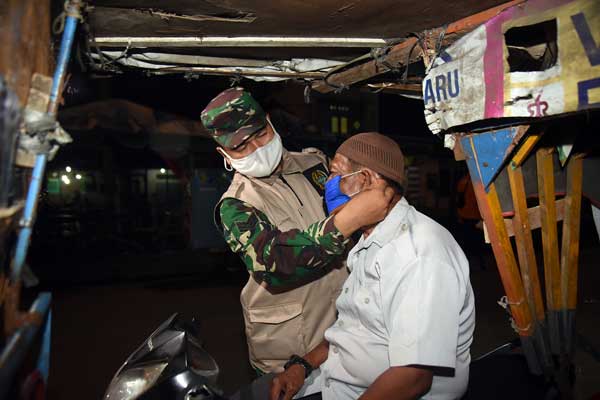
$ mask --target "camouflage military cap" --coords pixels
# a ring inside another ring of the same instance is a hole
[[[223,91],[212,100],[201,113],[201,120],[204,126],[212,135],[213,139],[222,146],[226,148],[234,148],[241,144],[250,136],[266,126],[266,117],[262,108],[250,94],[240,87],[235,87]]]

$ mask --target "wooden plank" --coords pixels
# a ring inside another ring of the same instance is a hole
[[[528,135],[520,146],[513,158],[512,162],[512,166],[515,167],[522,165],[523,162],[529,155],[542,136],[542,132],[539,133]]]
[[[473,134],[463,138],[461,142],[463,149],[467,155],[467,162],[479,210],[488,229],[488,233],[491,239],[492,247],[500,275],[512,313],[519,331],[519,336],[531,336],[533,328],[532,317],[526,300],[523,286],[511,243],[507,233],[500,203],[494,183],[490,184],[488,192],[486,193],[478,166],[478,155],[473,140]]]
[[[557,354],[561,353],[561,332],[559,318],[559,314],[561,306],[561,290],[556,211],[553,160],[553,149],[542,148],[537,150],[536,157],[540,214],[542,229],[542,237],[545,283],[547,315],[551,349],[552,353]]]
[[[484,185],[480,184],[474,187],[480,212],[486,223],[491,240],[492,247],[502,281],[511,310],[512,314],[521,336],[531,336],[533,329],[532,316],[526,298],[523,284],[516,261],[511,243],[506,232],[505,226],[497,193],[494,184],[490,185],[489,192],[485,194]]]
[[[524,180],[521,167],[513,168],[509,166],[507,169],[515,211],[515,215],[513,219],[513,224],[521,274],[525,291],[531,311],[538,321],[544,321],[545,317],[545,313],[540,283],[538,273],[537,264],[529,220],[526,199]]]
[[[542,368],[540,360],[544,358],[539,355],[535,345],[540,331],[535,329],[536,325],[527,300],[523,283],[517,264],[510,239],[507,234],[499,198],[494,183],[490,184],[487,193],[483,184],[478,156],[473,138],[474,135],[467,135],[460,139],[461,146],[465,154],[479,210],[487,227],[501,280],[505,291],[507,300],[514,322],[513,326],[519,335],[523,349],[530,371],[535,374],[542,374]],[[478,135],[492,134],[494,132],[486,132]]]
[[[555,191],[552,150],[546,149],[539,149],[536,156],[537,166],[540,216],[542,228],[542,235],[546,291],[546,299],[548,310],[559,310],[561,300],[560,275],[559,261],[556,208],[555,199]]]
[[[377,60],[372,60],[356,66],[331,75],[328,79],[332,86],[322,81],[314,82],[313,89],[323,93],[332,92],[336,86],[348,86],[375,76],[389,71],[389,68],[383,64],[388,64],[398,68],[417,61],[422,58],[422,50],[418,44],[416,38],[412,37],[392,47],[389,52],[384,58],[382,63]],[[524,0],[513,0],[449,24],[446,28],[442,47],[446,47],[453,43],[465,34],[471,31],[486,21],[508,8],[524,2]],[[438,31],[433,30],[433,33],[439,37],[439,32],[444,28],[438,28]],[[421,35],[431,34],[432,30],[422,32]]]
[[[0,46],[0,72],[5,78],[11,88],[17,93],[22,105],[26,103],[32,75],[35,72],[50,76],[52,67],[52,56],[50,50],[50,0],[1,0],[0,5],[0,38],[2,38],[2,46]]]
[[[530,230],[539,229],[542,225],[541,216],[541,210],[540,206],[536,206],[528,209],[527,212]],[[565,203],[565,199],[560,199],[555,201],[556,219],[558,221],[562,221],[564,217]],[[515,236],[514,225],[514,218],[505,218],[504,220],[509,237]]]
[[[565,207],[566,211],[563,224],[562,237],[561,262],[561,291],[562,295],[561,304],[563,309],[574,310],[577,304],[577,284],[580,230],[580,218],[582,187],[582,156],[573,156],[569,161],[567,168],[567,191]]]

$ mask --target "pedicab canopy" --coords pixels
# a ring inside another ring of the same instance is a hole
[[[464,36],[439,54],[423,81],[422,89],[426,120],[431,132],[437,133],[477,121],[489,119],[517,117],[538,118],[600,107],[600,2],[596,0],[532,0],[507,9]]]

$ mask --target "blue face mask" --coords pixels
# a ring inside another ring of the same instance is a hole
[[[344,194],[341,190],[340,185],[341,179],[363,172],[361,171],[357,171],[352,173],[344,175],[337,175],[332,178],[325,183],[325,200],[327,208],[328,214],[331,214],[334,210],[350,201],[351,197],[355,195],[361,191],[358,191],[352,194],[348,195]]]

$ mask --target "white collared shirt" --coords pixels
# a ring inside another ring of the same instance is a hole
[[[436,222],[415,210],[405,199],[401,199],[387,216],[366,239],[364,235],[348,255],[348,266],[351,272],[337,300],[338,321],[324,333],[330,344],[328,359],[321,367],[322,391],[324,400],[357,399],[378,376],[393,366],[424,365],[443,370],[451,376],[434,375],[431,390],[422,398],[435,400],[460,398],[467,389],[471,345],[475,322],[474,298],[470,283],[468,262],[463,252],[450,233]]]

